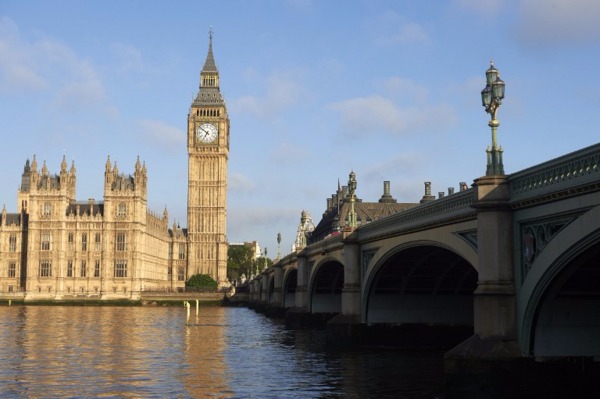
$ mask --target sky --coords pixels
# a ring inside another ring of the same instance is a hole
[[[139,0],[80,1],[0,0],[0,127],[4,153],[0,159],[0,201],[10,213],[17,211],[17,193],[25,161],[35,155],[40,167],[45,160],[51,174],[59,173],[63,156],[77,167],[77,200],[102,199],[104,167],[108,156],[125,174],[133,174],[137,156],[148,169],[148,209],[161,215],[166,206],[170,221],[186,227],[187,177],[186,127],[188,110],[198,90],[200,72],[208,51],[209,30],[213,29],[213,50],[231,123],[228,173],[227,236],[229,242],[258,241],[271,258],[289,253],[304,209],[317,224],[338,184],[346,185],[350,171],[356,172],[358,198],[377,202],[383,191],[383,181],[390,181],[391,193],[399,202],[418,202],[424,194],[424,181],[431,182],[433,195],[485,175],[486,149],[492,140],[480,94],[485,85],[485,72],[492,59],[506,85],[506,95],[498,112],[498,142],[504,150],[504,168],[509,174],[599,142],[600,80],[592,76],[600,61],[600,2],[593,0],[454,0],[443,1],[375,0],[248,0],[151,2]]]

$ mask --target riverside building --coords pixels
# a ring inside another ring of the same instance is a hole
[[[64,299],[81,297],[104,299],[138,299],[144,291],[176,291],[182,289],[188,277],[194,274],[209,274],[222,286],[227,284],[226,200],[228,151],[229,147],[229,119],[219,86],[219,74],[213,56],[211,31],[208,53],[201,73],[198,94],[189,109],[187,136],[188,168],[187,229],[169,223],[167,209],[160,214],[151,212],[147,206],[147,168],[138,158],[131,174],[120,173],[117,165],[108,158],[105,165],[103,200],[98,202],[92,199],[81,201],[76,199],[76,170],[74,160],[69,168],[64,156],[58,174],[52,174],[44,163],[39,169],[36,157],[26,161],[18,194],[17,213],[9,213],[4,206],[0,220],[0,294],[35,299]]]

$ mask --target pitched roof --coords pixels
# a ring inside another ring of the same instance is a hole
[[[311,244],[324,239],[331,234],[339,231],[346,227],[348,222],[348,216],[351,206],[348,198],[344,198],[339,207],[333,206],[324,213],[322,218],[310,236],[308,243]],[[364,202],[358,199],[354,206],[357,217],[358,226],[363,225],[408,209],[418,205],[417,203],[378,202]]]

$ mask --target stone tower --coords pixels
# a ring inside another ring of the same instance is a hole
[[[188,117],[187,147],[188,151],[188,200],[187,204],[188,244],[188,276],[195,274],[210,274],[221,286],[227,282],[226,268],[227,264],[226,219],[227,167],[229,148],[229,122],[225,102],[219,89],[219,73],[213,57],[211,31],[209,35],[209,45],[207,57],[200,74],[200,84],[198,93],[191,105]]]

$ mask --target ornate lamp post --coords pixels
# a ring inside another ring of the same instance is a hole
[[[267,266],[267,247],[264,248],[263,266],[263,270],[266,270]]]
[[[497,143],[497,129],[500,123],[496,118],[497,112],[505,93],[505,83],[499,77],[499,70],[494,67],[493,60],[486,72],[486,86],[481,92],[482,104],[485,108],[486,112],[490,114],[491,118],[488,124],[491,128],[492,134],[492,146],[487,148],[487,167],[486,176],[500,175],[504,175],[502,156],[503,150]]]
[[[279,232],[277,235],[278,250],[277,255],[277,260],[281,259],[280,258],[280,247],[281,239],[281,235]]]
[[[355,191],[357,187],[357,182],[355,176],[355,174],[352,170],[349,176],[348,186],[350,195],[350,210],[348,218],[348,224],[351,229],[357,228],[357,215],[355,211]]]

